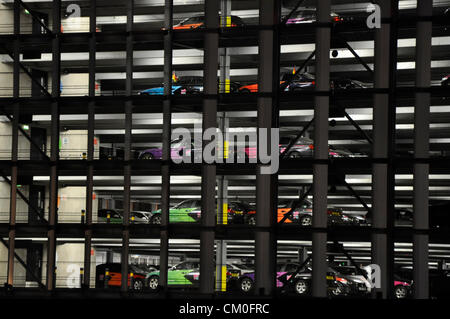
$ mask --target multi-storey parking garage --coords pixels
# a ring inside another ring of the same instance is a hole
[[[0,171],[0,280],[5,283],[4,295],[27,296],[78,294],[113,297],[128,294],[145,299],[163,296],[263,296],[357,298],[448,298],[450,245],[450,92],[448,88],[450,69],[450,0],[385,0],[381,1],[311,0],[89,0],[5,0],[0,3],[0,112]]]

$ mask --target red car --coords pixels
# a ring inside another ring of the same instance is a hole
[[[101,264],[96,267],[96,288],[105,288],[105,277],[107,274],[107,268],[109,273],[107,287],[114,287],[118,288],[121,287],[122,274],[121,273],[121,263],[104,263],[106,264]],[[133,265],[129,265],[128,281],[128,285],[130,288],[130,274],[132,273],[134,278],[133,285],[132,289],[140,291],[144,289],[145,275],[146,277],[145,271],[142,270]]]

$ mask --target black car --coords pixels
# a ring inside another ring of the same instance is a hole
[[[443,229],[445,230],[450,229],[450,201],[445,201],[443,202],[432,203],[429,207],[429,225],[431,229]],[[396,208],[395,211],[395,218],[394,222],[395,226],[400,227],[412,227],[414,219],[413,216],[414,214],[412,209],[406,208]],[[371,216],[367,218],[368,223],[371,223],[372,217]]]
[[[245,202],[241,201],[230,201],[228,204],[228,216],[232,224],[244,224],[255,225],[256,221],[254,211],[255,213],[255,208],[249,204]]]
[[[302,200],[304,201],[294,200],[280,200],[278,204],[278,221],[284,220],[285,223],[292,223],[299,224],[302,226],[312,226],[313,203],[307,199]],[[328,225],[331,226],[337,225],[348,226],[358,226],[365,223],[365,218],[358,216],[352,216],[343,213],[342,209],[334,207],[328,207],[327,213],[328,215]],[[286,213],[288,217],[285,218]]]
[[[305,72],[300,74],[284,74],[282,78],[281,88],[286,91],[301,91],[307,89],[312,89],[316,86],[315,76],[309,73]],[[347,78],[336,77],[330,79],[330,88],[339,90],[356,89],[362,89],[366,88],[366,85],[359,81]]]
[[[173,26],[174,31],[175,30],[187,30],[192,29],[203,28],[204,26],[205,20],[205,16],[203,15],[195,15],[197,16],[190,17],[183,20],[179,23]],[[229,25],[226,25],[226,27],[241,27],[245,26],[245,24],[240,17],[233,15],[230,18]],[[218,17],[221,18],[223,17]]]

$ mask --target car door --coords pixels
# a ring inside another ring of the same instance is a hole
[[[277,221],[279,222],[283,219],[285,214],[291,210],[291,206],[292,202],[290,201],[285,201],[287,202],[282,202],[278,205],[277,216]],[[288,218],[283,222],[286,223],[292,223],[292,219]]]
[[[121,265],[119,264],[113,263],[115,264],[109,264],[110,279],[108,283],[109,286],[114,286],[116,287],[121,286]]]
[[[184,222],[188,222],[192,221],[192,219],[188,214],[191,210],[192,202],[194,201],[190,200],[187,200],[180,203],[174,207],[170,209],[170,222],[175,223]]]

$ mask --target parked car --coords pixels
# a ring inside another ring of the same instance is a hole
[[[150,221],[153,215],[151,212],[141,211],[131,211],[131,216],[135,217],[134,218],[134,223],[141,223],[145,224],[150,223]]]
[[[176,95],[181,94],[200,94],[203,90],[203,77],[195,76],[187,76],[185,77],[181,77],[176,81],[172,82],[172,94]],[[164,86],[162,83],[160,86],[144,90],[139,92],[140,95],[164,95]]]
[[[204,27],[205,20],[205,16],[203,15],[195,15],[197,16],[190,17],[185,19],[179,23],[173,26],[174,31],[175,30],[186,30],[202,28]],[[245,24],[240,17],[233,15],[231,17],[231,23],[230,27],[241,27],[245,26]]]
[[[443,87],[444,86],[449,86],[450,84],[450,75],[447,75],[447,76],[443,78],[441,83]]]
[[[226,282],[227,290],[235,289],[236,285],[236,282],[238,282],[239,277],[245,274],[254,272],[254,270],[246,267],[246,266],[239,264],[234,264],[230,263],[226,265],[227,270],[226,275]],[[199,285],[200,273],[199,268],[186,274],[185,277],[188,280],[194,285]]]
[[[277,265],[277,288],[283,289],[286,293],[292,291],[299,295],[309,295],[311,291],[312,270],[310,266],[306,266],[297,273],[297,270],[300,264],[294,263],[281,263]],[[346,279],[337,275],[334,271],[328,270],[326,277],[329,296],[338,296],[348,294],[350,288]],[[239,280],[239,288],[241,292],[246,293],[252,291],[254,287],[255,277],[255,273],[245,273]]]
[[[232,223],[235,224],[245,224],[254,225],[256,224],[255,215],[255,208],[251,205],[242,201],[231,201],[228,203],[228,207],[229,217],[231,214],[232,218]]]
[[[203,92],[203,77],[197,76],[183,76],[177,80],[172,82],[171,94],[176,95],[199,94]],[[159,86],[140,91],[139,94],[142,95],[164,95],[164,84],[159,85]],[[240,84],[236,82],[230,82],[230,92],[236,92],[240,86]]]
[[[254,209],[246,203],[242,202],[235,201],[231,201],[228,203],[227,218],[227,224],[239,224],[248,223],[248,219],[253,217]],[[188,213],[188,215],[196,221],[200,221],[201,217],[201,209],[199,208]]]
[[[437,229],[446,230],[450,229],[450,217],[449,213],[450,209],[450,201],[444,201],[440,202],[434,202],[429,205],[429,227],[432,229]],[[413,227],[413,210],[408,208],[395,208],[395,218],[394,223],[396,227]],[[367,221],[370,225],[372,221],[372,216],[368,216]]]
[[[121,287],[121,282],[122,278],[121,267],[122,267],[121,263],[107,263],[96,266],[96,288],[105,288],[105,279],[106,269],[110,270],[109,271],[109,279],[107,285],[109,287]],[[130,286],[131,278],[130,274],[133,273],[134,278],[133,287],[131,287],[135,290],[142,291],[144,288],[144,284],[146,275],[145,271],[144,271],[133,265],[128,265],[128,286]]]
[[[368,274],[364,269],[357,270],[354,266],[333,266],[331,269],[337,274],[339,274],[339,276],[348,280],[350,289],[349,294],[352,295],[366,295],[370,293],[372,289],[370,283],[367,278]]]
[[[400,278],[400,276],[394,274],[394,297],[397,299],[404,299],[410,297],[412,293],[412,286],[411,282],[406,280],[407,279]]]
[[[315,76],[309,73],[306,72],[302,73],[294,73],[296,74],[287,73],[283,74],[280,83],[280,91],[296,91],[311,90],[315,88],[316,83]],[[366,86],[361,82],[347,78],[330,78],[330,89],[349,89],[366,88]],[[258,84],[254,83],[239,87],[238,92],[243,93],[254,93],[258,92]]]
[[[170,208],[169,209],[169,222],[175,223],[180,222],[194,222],[199,221],[196,219],[197,213],[191,213],[200,211],[201,205],[201,200],[185,200]],[[151,224],[161,224],[161,209],[160,209],[153,212],[153,215],[150,221]]]
[[[316,9],[314,8],[304,8],[294,13],[286,22],[287,26],[288,25],[307,23],[311,23],[316,22],[317,18]],[[344,21],[344,18],[341,17],[337,14],[333,12],[331,14],[332,22],[337,23]]]
[[[278,200],[277,219],[278,223],[285,218],[285,215],[291,212],[290,216],[284,220],[284,223],[290,224],[294,223],[303,226],[312,226],[312,215],[313,211],[312,206],[312,202],[306,199],[301,202],[298,200]],[[334,207],[328,207],[328,225],[346,225],[350,226],[363,224],[365,222],[356,216],[350,216],[343,213],[342,209]],[[248,223],[255,226],[256,220],[256,211],[249,211]]]
[[[429,294],[431,298],[438,299],[446,299],[450,298],[450,291],[448,287],[450,286],[450,269],[442,269],[442,264],[436,268],[428,268],[429,278]],[[412,296],[414,282],[413,281],[413,272],[412,268],[403,266],[396,268],[396,275],[395,280],[400,283],[405,287],[405,289],[396,291],[394,293],[397,298],[406,298]],[[445,264],[447,260],[442,260],[437,264],[441,263]]]
[[[173,266],[168,269],[168,280],[167,284],[170,286],[191,286],[192,282],[187,279],[185,275],[199,268],[199,262],[185,261]],[[151,290],[156,291],[159,287],[159,281],[160,271],[155,271],[147,274],[145,280],[145,286]]]
[[[171,146],[171,159],[182,159],[184,152],[186,156],[191,156],[191,163],[197,158],[193,157],[198,153],[198,156],[202,157],[202,151],[201,147],[202,143],[199,141],[191,140],[191,142],[187,142],[181,138],[171,140],[170,148]],[[139,154],[138,159],[143,160],[162,159],[162,148],[151,148],[143,151]],[[196,144],[200,145],[200,148],[196,148]]]
[[[300,137],[295,143],[289,150],[286,157],[291,159],[304,158],[312,157],[314,153],[314,144],[313,140],[305,137]],[[329,157],[335,158],[346,157],[358,157],[362,155],[355,155],[351,152],[347,150],[335,147],[330,145],[329,148]],[[245,160],[248,161],[251,159],[257,159],[257,147],[245,147],[244,152]],[[284,154],[290,142],[294,137],[281,137],[279,147],[280,154]],[[238,150],[237,152],[238,156],[243,151]]]
[[[120,212],[114,209],[99,209],[98,212],[98,222],[101,223],[107,223],[108,221],[108,213],[109,215],[109,222],[113,224],[122,224],[123,222],[123,217],[120,213]]]

